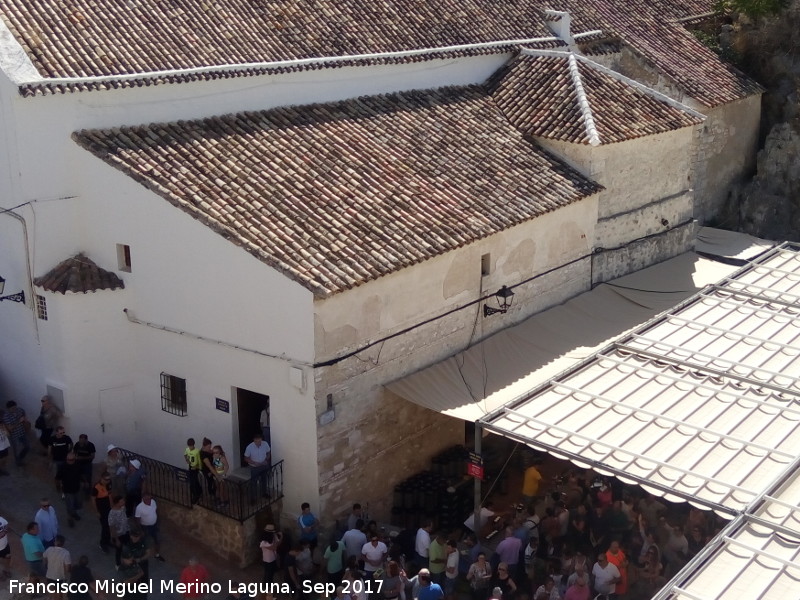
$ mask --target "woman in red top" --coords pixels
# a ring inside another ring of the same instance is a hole
[[[186,590],[183,595],[184,600],[205,598],[205,585],[209,583],[209,574],[206,568],[200,564],[197,558],[191,557],[188,564],[182,571],[180,577],[180,583],[184,585]]]

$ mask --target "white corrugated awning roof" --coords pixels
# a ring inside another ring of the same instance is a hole
[[[786,243],[766,253],[758,260],[613,343],[564,374],[480,420],[486,428],[595,470],[612,474],[672,500],[686,500],[734,518],[730,524],[654,597],[658,600],[800,599],[800,278],[800,245]]]
[[[605,284],[498,333],[458,354],[387,385],[389,390],[413,402],[444,414],[470,421],[476,420],[578,363],[622,334],[644,323],[711,284],[735,272],[734,262],[753,258],[768,249],[772,243],[747,236],[702,227],[698,235],[698,246],[706,254],[731,259],[731,265],[704,258],[691,252]]]
[[[797,470],[799,465],[795,463],[787,471],[787,475],[772,486],[743,514],[734,521],[674,578],[653,600],[725,600],[731,598],[782,600],[800,597],[800,474]]]
[[[794,247],[785,244],[716,286],[712,286],[632,333],[617,340],[575,368],[482,419],[487,428],[584,465],[605,469],[672,500],[681,499],[733,514],[744,510],[800,456],[800,385],[796,368],[800,361],[800,305],[787,301],[800,291],[800,255]],[[763,292],[770,281],[779,287]]]

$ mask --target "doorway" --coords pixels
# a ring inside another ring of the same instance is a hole
[[[236,394],[238,413],[238,426],[240,450],[239,455],[240,466],[246,466],[243,456],[247,446],[253,439],[254,434],[261,431],[265,436],[265,440],[271,447],[270,410],[270,399],[267,395],[236,387]],[[266,422],[263,431],[261,425],[261,419],[262,411],[265,411]]]

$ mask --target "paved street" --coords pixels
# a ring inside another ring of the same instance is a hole
[[[12,552],[12,570],[14,579],[27,580],[27,571],[21,546],[20,537],[38,509],[41,497],[49,497],[57,511],[61,534],[67,538],[65,546],[70,552],[74,564],[81,555],[88,555],[91,570],[97,579],[112,579],[116,577],[113,550],[105,555],[99,547],[99,522],[90,500],[85,502],[81,514],[83,519],[72,528],[68,527],[66,509],[47,471],[46,458],[38,454],[26,457],[26,467],[16,468],[11,460],[9,466],[10,476],[0,477],[0,513],[10,524],[11,532],[9,536]],[[168,523],[162,522],[161,533],[162,537],[161,552],[167,562],[150,559],[150,575],[154,585],[154,592],[149,598],[168,600],[180,598],[180,594],[160,591],[161,581],[177,581],[190,556],[197,556],[210,572],[213,580],[221,583],[225,593],[210,595],[210,600],[225,598],[229,581],[258,582],[262,571],[259,564],[244,570],[221,564],[221,560],[183,536]],[[11,598],[8,581],[0,584],[0,600]],[[32,447],[34,454],[40,450],[38,444]]]

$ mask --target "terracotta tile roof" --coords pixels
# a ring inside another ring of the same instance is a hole
[[[616,75],[589,61],[573,55],[574,64],[577,68],[577,78],[570,71],[570,54],[565,52],[559,56],[522,54],[494,76],[488,85],[493,98],[512,123],[526,135],[582,144],[590,144],[591,132],[586,121],[585,109],[591,115],[599,143],[609,144],[699,124],[703,120],[619,79]],[[580,97],[585,97],[587,104],[583,111],[580,106]]]
[[[691,97],[709,107],[721,105],[764,91],[755,81],[723,61],[701,43],[675,19],[687,15],[680,12],[685,10],[709,12],[711,7],[704,11],[705,3],[687,1],[679,4],[675,0],[656,2],[649,0],[626,0],[624,10],[620,10],[620,0],[591,0],[592,8],[608,29],[615,32],[640,55],[652,62],[655,67],[675,82]]]
[[[116,274],[100,267],[81,252],[73,257],[63,261],[44,275],[35,279],[34,284],[50,292],[58,292],[63,294],[67,292],[80,293],[94,292],[98,290],[124,288],[124,283]]]
[[[322,297],[339,292],[451,250],[559,208],[599,191],[600,187],[525,140],[504,117],[482,87],[472,86],[359,98],[348,101],[237,114],[195,121],[76,133],[75,141],[240,246]]]
[[[131,80],[49,84],[45,81],[22,86],[19,91],[26,96],[57,92],[134,87],[165,82],[179,82],[252,75],[270,69],[252,68],[221,70],[221,66],[399,51],[529,38],[552,35],[543,22],[544,9],[569,10],[573,33],[597,29],[612,30],[686,89],[689,94],[710,107],[761,91],[751,80],[726,65],[674,21],[711,12],[711,0],[523,0],[499,3],[493,0],[441,0],[378,2],[363,0],[315,0],[311,2],[262,0],[228,0],[224,3],[207,0],[183,0],[179,3],[148,0],[125,2],[111,0],[0,0],[0,16],[23,47],[42,77],[95,77],[197,68],[209,69],[201,73],[152,74]],[[487,49],[457,50],[456,55],[484,53]],[[407,62],[407,56],[374,61]],[[500,46],[490,52],[503,52]]]
[[[498,2],[491,0],[397,0],[389,3],[371,0],[281,0],[227,0],[223,2],[196,0],[169,2],[158,0],[58,0],[0,0],[0,15],[25,48],[42,76],[93,76],[331,56],[337,56],[438,47],[551,35],[542,22],[542,7],[568,9],[578,5],[577,0]],[[577,12],[574,21],[576,30],[591,29]]]

